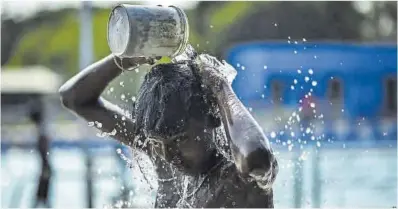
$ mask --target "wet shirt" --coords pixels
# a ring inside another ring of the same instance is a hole
[[[153,151],[149,153],[156,168],[156,172],[158,177],[158,189],[155,206],[157,208],[171,207],[186,208],[198,208],[202,207],[206,208],[233,207],[246,208],[250,207],[263,208],[273,208],[273,193],[272,189],[265,190],[258,187],[257,183],[241,177],[234,164],[216,151],[214,156],[209,161],[210,167],[203,173],[184,172],[184,166],[179,166],[166,159],[157,151]],[[173,152],[167,154],[173,156],[179,156]],[[179,159],[184,161],[184,158]]]
[[[168,207],[189,208],[191,207],[196,208],[202,207],[207,208],[231,207],[246,208],[273,208],[273,192],[271,188],[267,191],[259,188],[255,182],[248,182],[240,177],[233,163],[227,161],[222,158],[207,174],[187,175],[182,172],[175,169],[167,162],[162,162],[162,159],[157,159],[157,171],[159,178],[159,184],[155,207],[160,208]]]

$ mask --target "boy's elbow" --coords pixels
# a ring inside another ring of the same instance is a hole
[[[61,86],[58,91],[60,98],[60,99],[62,106],[68,109],[72,110],[76,108],[76,102],[73,95],[65,86]]]

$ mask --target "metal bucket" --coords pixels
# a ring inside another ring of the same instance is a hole
[[[121,58],[142,56],[149,57],[167,56],[172,57],[176,56],[183,52],[188,43],[189,31],[188,19],[185,13],[179,8],[172,6],[168,7],[156,6],[152,6],[132,5],[122,4],[114,7],[109,17],[107,38],[108,40],[108,45],[113,54]]]

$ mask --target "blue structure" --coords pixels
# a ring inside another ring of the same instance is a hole
[[[397,45],[356,44],[340,43],[292,43],[257,42],[238,45],[230,49],[227,53],[227,61],[237,69],[238,74],[233,84],[234,89],[245,105],[257,108],[269,108],[276,105],[293,108],[299,106],[302,99],[310,92],[321,111],[327,115],[325,121],[340,118],[347,120],[352,124],[361,119],[365,118],[372,123],[387,119],[394,122],[395,130],[393,135],[396,141],[397,77]],[[338,108],[336,112],[330,111],[334,108]]]

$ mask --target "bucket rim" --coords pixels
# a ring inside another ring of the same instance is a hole
[[[109,47],[110,45],[109,38],[110,30],[109,32],[110,20],[111,18],[114,13],[115,10],[119,8],[122,8],[126,14],[127,14],[127,11],[126,4],[120,3],[113,7],[110,13],[108,18],[107,31],[107,40]],[[118,53],[114,53],[111,48],[112,55],[113,54],[119,57],[126,53],[126,52],[129,47],[131,41],[129,40],[126,45],[124,47],[122,51]],[[127,36],[130,40],[131,34],[131,21],[129,15],[127,15],[126,15],[128,20],[128,24],[129,28]]]
[[[171,5],[167,7],[169,7],[174,8],[177,12],[179,16],[182,21],[180,22],[184,25],[182,27],[184,31],[184,36],[182,41],[175,53],[171,56],[174,57],[183,53],[188,44],[189,36],[189,25],[188,18],[184,11],[180,8],[176,6]]]

